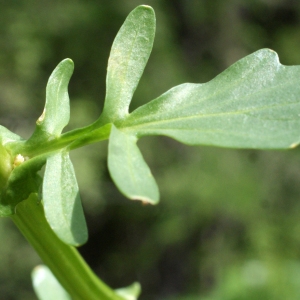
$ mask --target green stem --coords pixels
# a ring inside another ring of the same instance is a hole
[[[44,214],[42,204],[38,203],[38,199],[36,195],[32,194],[28,199],[18,204],[15,215],[10,216],[21,232],[37,252],[46,265],[50,268],[52,272],[74,300],[125,300],[119,296],[109,287],[98,278],[89,267],[75,248],[65,244],[59,239],[51,229],[46,220]]]
[[[111,124],[107,124],[99,128],[93,129],[90,125],[90,127],[83,128],[68,132],[55,139],[50,140],[42,143],[39,142],[38,147],[35,143],[31,144],[29,142],[29,148],[26,144],[23,148],[23,155],[27,155],[32,157],[49,152],[55,151],[61,149],[65,147],[69,147],[72,145],[71,149],[78,148],[89,144],[96,143],[100,141],[108,139],[111,127]],[[30,142],[30,140],[27,141]]]
[[[49,140],[40,139],[33,135],[30,139],[21,141],[13,142],[8,146],[12,156],[16,156],[17,154],[21,154],[25,157],[27,156],[31,158],[36,156],[55,151],[68,147],[69,147],[69,150],[75,149],[87,145],[105,140],[109,138],[111,127],[111,123],[101,124],[101,125],[94,123],[86,127],[77,129],[67,132],[63,134],[58,137],[54,137],[47,139]],[[99,125],[99,127],[95,126]]]

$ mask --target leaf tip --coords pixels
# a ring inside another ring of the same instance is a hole
[[[67,71],[68,69],[70,73],[70,77],[71,76],[74,70],[74,63],[72,59],[68,58],[67,58],[63,60],[58,64],[58,67],[62,68],[60,67],[66,68]]]
[[[46,276],[44,266],[42,265],[38,265],[35,267],[34,268],[32,272],[32,274],[34,281],[34,285],[38,285],[44,280]]]
[[[82,236],[81,236],[75,240],[75,242],[73,244],[74,247],[78,247],[84,245],[88,240],[88,232],[86,227],[85,233],[84,231],[82,234]]]
[[[290,149],[294,149],[295,148],[300,144],[300,142],[294,142],[296,143],[292,143],[289,147]]]
[[[124,299],[127,300],[137,300],[137,299],[141,293],[141,287],[140,283],[136,282],[133,283],[133,284],[127,287],[123,288],[116,289],[115,292]]]
[[[154,10],[151,6],[147,5],[141,5],[136,8],[137,9],[149,10],[147,11],[154,14]]]
[[[132,200],[141,201],[143,205],[147,205],[150,204],[154,205],[158,204],[159,200],[159,197],[151,197],[153,198],[143,196],[135,195],[134,195],[129,198]]]
[[[61,62],[69,63],[70,65],[74,65],[74,63],[72,59],[68,58],[65,59]]]
[[[151,6],[147,5],[142,5],[138,6],[141,7],[153,10],[153,8]]]

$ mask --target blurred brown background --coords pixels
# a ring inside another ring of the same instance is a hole
[[[262,151],[222,149],[207,147],[187,147],[166,137],[151,137],[140,140],[139,145],[157,180],[161,193],[161,203],[157,206],[145,206],[125,199],[116,189],[109,176],[106,164],[107,142],[76,150],[72,156],[78,179],[89,228],[90,241],[79,250],[98,275],[114,288],[128,285],[138,280],[144,288],[140,300],[164,299],[171,300],[223,300],[284,299],[295,300],[300,298],[300,150],[284,151]],[[300,64],[300,2],[296,0],[153,0],[142,2],[134,0],[120,1],[81,0],[65,1],[0,0],[0,123],[24,137],[29,137],[43,108],[47,80],[55,66],[67,56],[75,61],[75,71],[69,86],[71,102],[71,121],[67,130],[87,125],[98,117],[103,106],[107,60],[113,39],[129,12],[139,4],[149,4],[155,9],[157,17],[157,32],[153,52],[131,105],[132,109],[149,101],[174,86],[186,82],[202,83],[210,80],[240,58],[264,47],[276,50],[283,64]],[[36,299],[31,288],[30,271],[40,260],[9,220],[4,218],[0,222],[0,299],[7,300]]]

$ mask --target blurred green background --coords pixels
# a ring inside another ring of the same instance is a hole
[[[157,206],[147,206],[127,200],[116,189],[109,176],[106,164],[107,142],[74,151],[72,156],[78,179],[89,228],[90,238],[80,251],[98,275],[114,288],[128,285],[138,280],[144,288],[140,300],[164,299],[171,300],[265,300],[300,299],[300,150],[274,151],[235,150],[206,147],[188,147],[165,137],[151,137],[140,140],[139,145],[157,180],[161,193],[161,203]],[[157,16],[157,32],[153,52],[131,105],[131,110],[149,101],[174,86],[186,82],[202,83],[210,80],[240,58],[264,47],[277,51],[283,64],[300,64],[300,0],[150,0],[143,2],[135,0],[79,0],[49,1],[16,0],[0,1],[0,123],[24,137],[29,137],[43,109],[46,83],[51,72],[62,59],[69,57],[75,61],[75,72],[70,82],[71,118],[69,129],[89,124],[97,118],[103,106],[107,60],[114,37],[129,12],[139,4],[153,5]],[[0,222],[0,300],[36,299],[31,288],[30,271],[41,261],[8,219],[2,218]]]

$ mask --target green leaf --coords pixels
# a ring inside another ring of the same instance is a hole
[[[71,300],[71,297],[69,295],[57,280],[48,267],[47,267],[43,265],[39,265],[32,271],[32,275],[33,287],[37,296],[39,300],[51,300],[55,299],[60,300]]]
[[[56,137],[60,135],[64,127],[68,124],[70,116],[70,110],[68,90],[68,84],[74,69],[73,61],[69,59],[66,59],[61,62],[58,65],[52,73],[48,81],[46,92],[46,100],[45,107],[43,113],[39,118],[36,123],[36,129],[29,141],[30,142],[37,139],[39,140],[43,140],[47,139],[52,136]]]
[[[157,185],[148,166],[144,160],[140,151],[136,144],[137,138],[131,135],[128,135],[119,130],[113,125],[112,128],[109,140],[108,163],[108,167],[112,178],[117,186],[124,195],[133,200],[140,200],[147,203],[156,204],[159,199],[159,193]]]
[[[128,16],[116,37],[113,44],[110,55],[108,64],[106,84],[107,88],[103,115],[111,121],[122,118],[128,114],[128,110],[131,99],[141,77],[151,52],[155,33],[155,15],[153,9],[148,6],[142,5],[134,9]]]
[[[3,146],[8,143],[19,141],[21,140],[21,137],[12,132],[3,126],[0,125],[0,144],[4,145]]]
[[[270,149],[292,148],[300,143],[300,66],[284,66],[280,64],[277,54],[273,50],[263,49],[242,59],[230,67],[210,82],[203,84],[185,84],[175,87],[151,102],[137,109],[123,122],[115,123],[118,127],[129,134],[135,134],[139,137],[147,135],[165,135],[187,144],[195,145],[199,144],[243,148],[255,148]]]
[[[0,144],[4,146],[9,152],[17,154],[15,153],[17,153],[22,149],[25,142],[26,141],[16,134],[12,132],[3,126],[0,125]]]
[[[133,284],[127,287],[123,288],[116,289],[115,292],[126,300],[137,300],[141,293],[141,286],[138,282],[134,282]]]
[[[6,150],[4,146],[1,145],[1,142],[0,145],[0,196],[3,191],[3,190],[6,186],[7,182],[13,168],[12,158],[8,151]]]
[[[46,160],[45,156],[40,156],[28,160],[21,163],[15,166],[10,175],[7,182],[6,186],[0,194],[0,216],[7,216],[11,215],[15,213],[15,206],[22,201],[28,198],[31,193],[38,193],[42,182],[42,178],[37,173],[44,165]]]
[[[77,182],[74,169],[68,152],[63,151],[48,157],[45,172],[43,186],[43,198],[45,214],[47,221],[52,229],[61,240],[67,244],[77,246],[86,242],[88,237],[87,228],[82,206]]]

